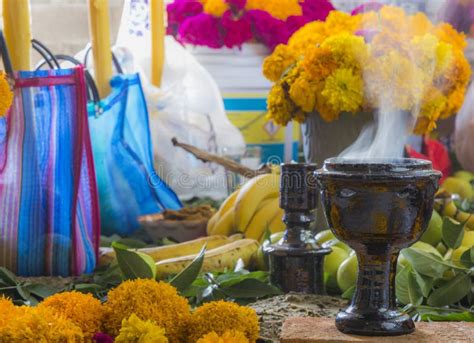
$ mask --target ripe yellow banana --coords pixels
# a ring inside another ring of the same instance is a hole
[[[447,200],[441,203],[435,201],[435,206],[436,210],[444,216],[447,216],[454,219],[459,222],[462,223],[466,222],[466,227],[470,230],[474,230],[474,215],[462,211],[457,208],[453,201]]]
[[[158,261],[175,257],[199,253],[199,252],[205,243],[209,250],[233,242],[226,236],[214,236],[204,237],[182,243],[170,245],[149,248],[137,249],[130,249],[132,250],[144,253],[150,256],[156,261]],[[109,264],[115,260],[115,251],[111,248],[101,248],[98,264],[100,266]]]
[[[229,236],[234,233],[234,211],[230,210],[224,214],[214,226],[212,231],[212,235],[220,235]]]
[[[207,230],[207,234],[210,235],[216,235],[219,233],[214,232],[217,223],[222,219],[224,215],[232,209],[235,203],[237,197],[239,193],[239,190],[236,190],[225,200],[224,201],[219,209],[209,221],[208,223]]]
[[[246,267],[253,263],[256,254],[260,246],[257,241],[249,239],[242,239],[211,250],[206,251],[202,269],[201,272],[215,272],[219,271],[232,270],[235,266],[238,260],[242,259]],[[157,273],[157,277],[162,279],[174,274],[177,274],[193,261],[197,254],[194,254],[166,260],[156,263]]]
[[[255,177],[249,180],[241,189],[235,203],[235,226],[238,232],[244,232],[262,201],[267,198],[274,198],[278,196],[280,183],[280,176],[272,173],[273,174],[266,174]]]
[[[279,208],[279,198],[271,198],[273,199],[264,200],[251,220],[248,226],[245,230],[245,234],[246,238],[258,240],[265,232],[271,222],[275,216]]]
[[[269,230],[272,234],[284,231],[286,229],[286,225],[283,221],[284,210],[280,208],[279,207],[277,213],[275,216],[272,220],[269,225]]]

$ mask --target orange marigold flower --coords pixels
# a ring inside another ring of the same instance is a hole
[[[229,8],[229,7],[225,1],[226,0],[205,0],[207,1],[203,4],[204,6],[204,12],[211,15],[215,17],[221,17]]]
[[[188,303],[186,299],[178,294],[176,289],[170,285],[164,282],[159,282],[152,280],[139,279],[126,281],[121,284],[109,292],[105,305],[106,313],[104,322],[104,326],[107,332],[113,336],[117,336],[121,327],[122,320],[128,318],[133,314],[141,318],[155,322],[157,325],[165,329],[168,338],[170,342],[180,342],[184,340],[185,334],[185,328],[188,324],[191,316]]]
[[[424,35],[425,34],[429,32],[433,29],[433,25],[429,18],[423,13],[419,12],[409,17],[409,31],[412,36]]]
[[[315,21],[305,25],[293,34],[289,40],[288,44],[290,48],[294,51],[296,55],[300,56],[305,54],[307,48],[311,46],[318,46],[323,43],[329,34],[326,30],[325,23],[320,21]]]
[[[17,309],[4,325],[0,327],[0,342],[23,343],[50,342],[65,342],[69,343],[84,342],[84,337],[81,329],[69,320],[56,313],[52,309],[45,307],[28,307],[24,306]]]
[[[10,85],[7,79],[7,75],[2,71],[0,71],[0,117],[5,116],[12,104],[13,100],[13,93],[11,89]]]
[[[222,335],[229,330],[234,330],[242,332],[249,341],[253,343],[259,338],[259,327],[258,318],[255,311],[248,307],[238,305],[234,303],[222,301],[218,301],[205,304],[195,310],[192,316],[191,324],[189,326],[190,331],[188,337],[189,343],[194,343],[206,334],[213,331],[218,335]]]
[[[271,81],[276,82],[281,78],[283,74],[296,60],[294,52],[286,45],[281,44],[276,47],[273,53],[264,60],[263,67],[263,73],[266,78]]]
[[[197,343],[249,343],[249,341],[245,335],[242,332],[238,331],[230,330],[225,332],[222,336],[219,336],[216,332],[212,332],[207,334],[198,340]]]
[[[260,10],[268,12],[272,16],[281,20],[285,20],[291,16],[302,16],[302,9],[299,3],[299,0],[247,0],[246,7],[244,7],[248,10]]]
[[[442,41],[452,45],[458,49],[463,50],[467,47],[467,43],[465,34],[461,32],[456,31],[450,24],[446,23],[440,23],[434,30],[435,35]]]
[[[333,72],[338,66],[337,62],[335,61],[334,56],[331,50],[327,48],[319,47],[309,47],[303,59],[300,63],[301,66],[307,75],[312,79],[317,82],[323,80]]]
[[[52,309],[55,313],[59,314],[68,319],[82,329],[84,335],[87,339],[91,339],[96,333],[101,331],[104,314],[104,310],[102,305],[99,300],[95,299],[92,295],[73,291],[71,292],[65,292],[56,294],[47,298],[37,306],[40,308],[44,307]]]
[[[332,35],[335,35],[341,33],[355,33],[360,27],[362,16],[358,15],[351,16],[351,15],[341,11],[331,11],[328,15],[326,19],[325,26],[325,30]]]

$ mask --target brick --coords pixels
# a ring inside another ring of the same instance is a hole
[[[391,337],[371,337],[348,335],[339,332],[335,326],[333,318],[326,318],[294,317],[286,320],[282,329],[280,343],[324,343],[328,342],[335,343],[354,342],[363,343],[378,342],[382,343],[403,342],[431,343],[460,342],[474,342],[474,323],[454,322],[424,322],[416,323],[416,331],[412,334],[403,336]]]

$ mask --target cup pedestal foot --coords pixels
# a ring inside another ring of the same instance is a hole
[[[391,336],[404,335],[412,333],[415,331],[415,324],[409,315],[393,310],[380,311],[369,313],[359,313],[350,307],[347,309],[342,311],[337,315],[336,322],[336,326],[342,333],[369,336]]]

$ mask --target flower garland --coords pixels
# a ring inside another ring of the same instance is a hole
[[[263,64],[263,72],[267,79],[274,82],[268,98],[268,117],[278,124],[285,125],[291,120],[302,122],[310,115],[317,113],[326,121],[336,120],[342,112],[355,113],[381,109],[392,112],[410,112],[416,122],[414,129],[415,134],[423,134],[432,131],[436,126],[437,120],[447,118],[455,114],[463,104],[466,88],[470,78],[471,70],[463,51],[466,46],[465,36],[444,22],[436,26],[423,14],[408,15],[400,8],[391,6],[375,7],[376,11],[351,15],[336,11],[331,12],[325,22],[315,21],[304,26],[291,37],[287,45],[279,45]]]
[[[4,71],[0,71],[0,117],[1,117],[5,116],[12,104],[13,100],[13,93],[11,89],[10,83],[8,81],[7,76]]]
[[[306,23],[316,20],[324,20],[334,8],[329,0],[176,0],[167,6],[168,18],[167,33],[173,35],[179,42],[200,46],[205,46],[216,49],[224,47],[230,48],[239,47],[246,42],[255,41],[265,45],[272,51],[276,45],[286,43],[291,35]]]
[[[222,301],[208,303],[191,312],[186,299],[178,294],[176,289],[168,284],[151,280],[138,279],[133,281],[127,281],[110,291],[104,304],[90,295],[76,292],[65,292],[51,296],[36,307],[16,306],[7,298],[0,298],[0,342],[11,342],[15,343],[32,342],[86,342],[109,343],[115,342],[140,343],[197,342],[204,343],[255,343],[259,335],[258,317],[253,309],[233,303]]]

